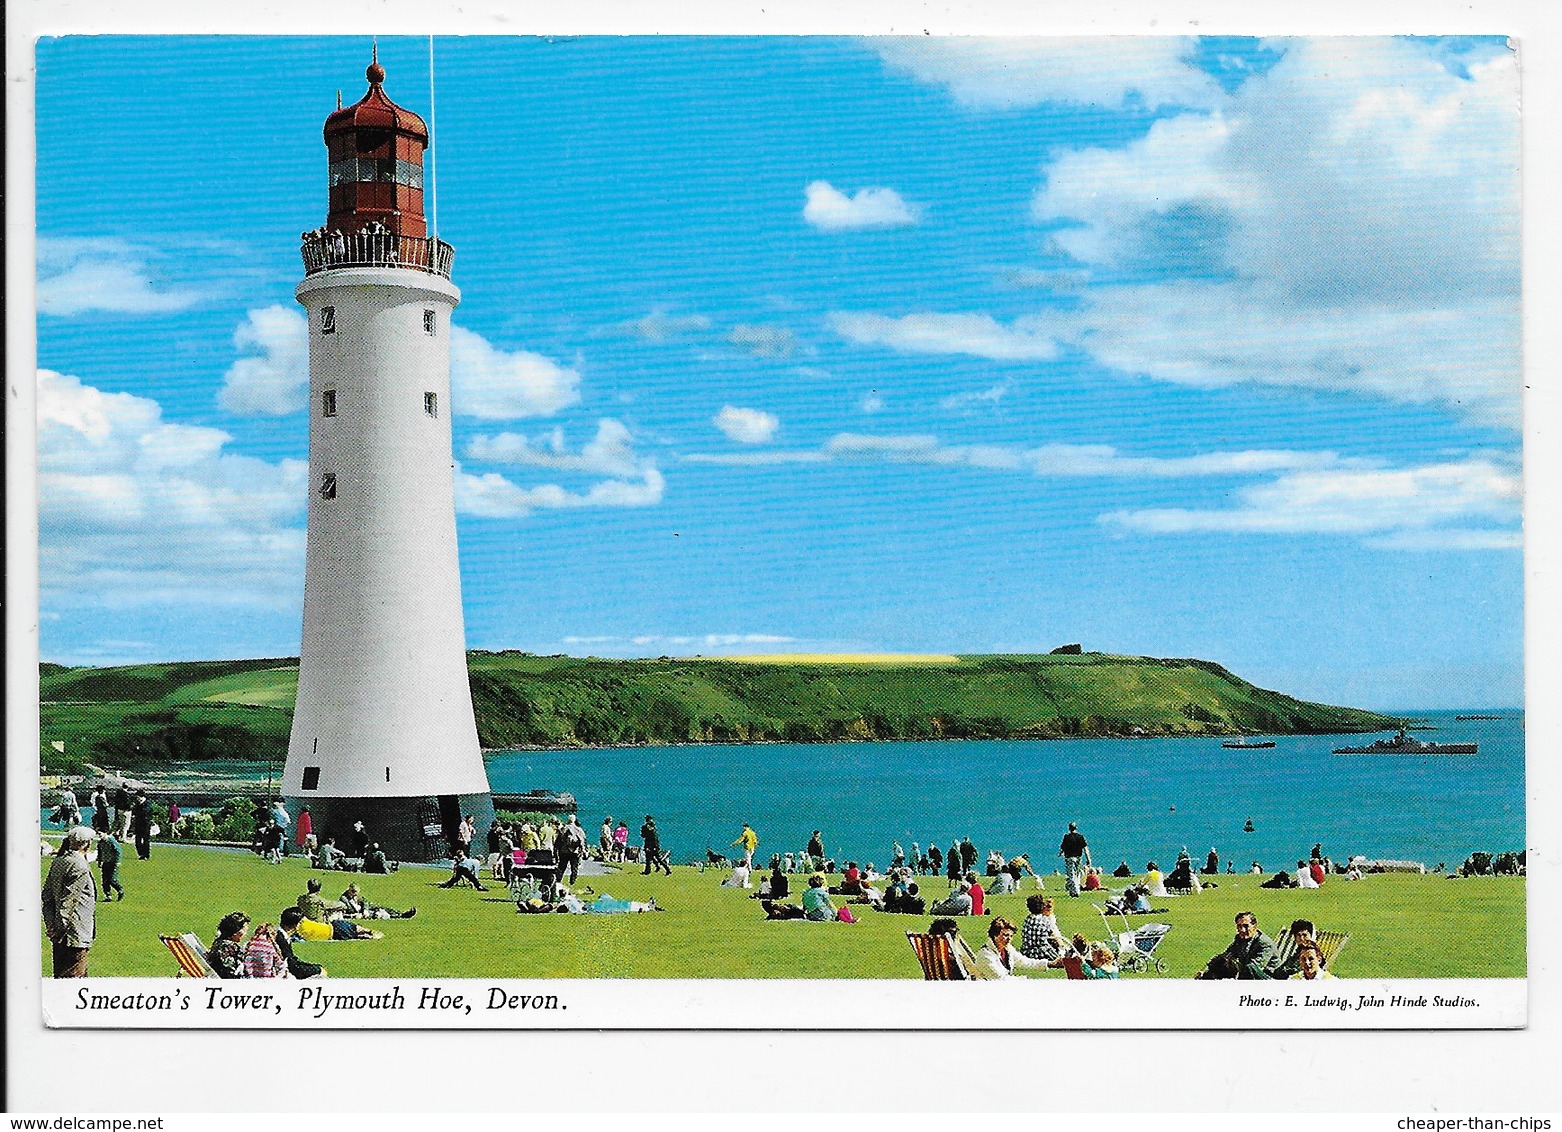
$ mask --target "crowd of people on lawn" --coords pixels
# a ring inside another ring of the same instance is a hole
[[[1063,967],[1074,977],[1116,978],[1119,958],[1110,944],[1060,932],[1053,901],[1028,855],[989,850],[979,873],[980,854],[969,836],[953,840],[948,847],[892,844],[887,872],[849,859],[843,869],[826,853],[822,831],[814,829],[804,849],[771,854],[764,870],[754,865],[761,838],[746,822],[732,844],[742,852],[729,858],[707,848],[707,863],[730,869],[721,883],[757,898],[766,919],[855,923],[861,911],[934,917],[928,936],[945,936],[972,978],[996,978]],[[672,869],[653,816],[645,815],[638,847],[630,847],[627,823],[605,818],[593,848],[575,813],[561,820],[492,820],[486,839],[488,878],[506,884],[519,911],[612,914],[663,910],[655,901],[622,901],[602,893],[589,900],[573,892],[583,861],[591,856],[612,866],[638,857],[644,875]],[[325,899],[319,877],[309,877],[305,891],[272,922],[249,931],[250,918],[239,910],[224,916],[205,959],[220,977],[316,977],[325,971],[293,953],[293,943],[381,938],[361,921],[412,918],[418,909],[397,910],[370,902],[355,880],[334,900]],[[110,799],[101,789],[93,796],[93,828],[70,826],[44,886],[44,917],[57,977],[85,975],[99,890],[87,864],[94,846],[105,900],[126,898],[118,876],[120,831],[134,833],[139,851],[149,810],[144,798]],[[1069,823],[1058,850],[1062,891],[1070,897],[1100,892],[1105,913],[1124,917],[1162,911],[1154,902],[1216,886],[1222,860],[1213,848],[1199,869],[1184,846],[1169,874],[1152,859],[1139,877],[1123,861],[1111,877],[1132,882],[1111,892],[1077,824]],[[1290,925],[1283,954],[1258,927],[1255,914],[1238,914],[1234,940],[1195,977],[1202,979],[1331,978],[1312,923],[1301,918]],[[256,815],[256,849],[269,860],[281,860],[290,840],[307,852],[314,869],[384,875],[397,869],[358,820],[342,848],[333,834],[317,840],[306,808],[293,824],[280,800]],[[1036,891],[1025,900],[1028,915],[1018,927],[1002,916],[992,917],[983,947],[973,951],[958,938],[960,919],[987,917],[989,895],[1017,893],[1028,876]],[[473,846],[477,834],[472,815],[465,815],[451,840],[451,875],[437,887],[487,890]],[[1354,879],[1360,870],[1339,869],[1315,845],[1293,874],[1282,872],[1260,886],[1318,888],[1334,873]],[[947,878],[947,888],[936,896],[923,889],[928,877]]]

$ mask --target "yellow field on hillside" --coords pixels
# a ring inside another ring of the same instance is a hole
[[[705,658],[747,663],[772,664],[843,664],[866,665],[957,665],[961,663],[959,656],[947,654],[918,654],[884,653],[858,654],[786,653]]]

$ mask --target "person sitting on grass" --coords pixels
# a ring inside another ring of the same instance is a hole
[[[1291,923],[1289,930],[1295,944],[1291,956],[1284,962],[1279,964],[1274,968],[1273,975],[1274,979],[1289,979],[1300,969],[1297,956],[1302,947],[1316,944],[1316,928],[1310,920],[1298,919]]]
[[[1165,885],[1166,889],[1193,894],[1199,894],[1202,889],[1201,883],[1192,870],[1191,862],[1185,851],[1179,858],[1172,874],[1166,878]]]
[[[1087,869],[1082,888],[1086,891],[1100,891],[1102,887],[1101,874],[1100,868],[1096,867],[1091,867]]]
[[[468,884],[472,887],[481,891],[487,891],[478,874],[478,864],[476,860],[468,856],[465,851],[457,847],[453,861],[452,876],[437,886],[443,888],[450,888]]]
[[[1119,863],[1121,864],[1113,871],[1113,877],[1117,879],[1126,879],[1132,876],[1133,872],[1125,860]]]
[[[219,978],[226,979],[247,978],[249,974],[245,960],[244,931],[251,920],[244,912],[234,911],[223,917],[217,926],[216,937],[206,956],[207,961]]]
[[[740,859],[734,865],[732,873],[720,883],[722,887],[730,887],[748,889],[753,887],[751,879],[750,868]]]
[[[387,874],[394,870],[395,866],[387,860],[386,854],[381,850],[379,843],[372,843],[363,859],[362,872],[372,874]]]
[[[916,882],[902,878],[900,883],[889,888],[886,892],[881,910],[892,913],[905,913],[919,915],[925,914],[926,903],[919,893],[919,887]]]
[[[967,885],[967,893],[971,902],[971,909],[970,914],[974,916],[985,916],[985,892],[974,871],[968,871],[965,876],[965,881]]]
[[[1255,914],[1249,911],[1238,912],[1235,918],[1236,933],[1233,941],[1222,954],[1236,961],[1238,968],[1237,978],[1243,980],[1266,980],[1271,978],[1276,961],[1276,952],[1272,941],[1259,930]]]
[[[1010,978],[1022,971],[1042,972],[1049,968],[1049,962],[1031,958],[1010,945],[1018,930],[1014,924],[1006,918],[999,916],[992,919],[988,929],[988,941],[976,954],[971,970],[972,977],[982,980]]]
[[[822,874],[816,873],[809,877],[808,886],[802,896],[802,906],[805,919],[822,922],[836,919],[838,914],[837,909],[830,899],[830,895],[825,885],[825,878]]]
[[[1273,877],[1260,883],[1260,887],[1266,889],[1289,889],[1298,887],[1297,883],[1288,872],[1282,870]]]
[[[299,896],[294,903],[303,911],[306,917],[321,922],[326,922],[335,917],[341,915],[345,908],[342,903],[334,901],[327,903],[321,895],[321,881],[316,878],[309,878],[306,882],[306,893]]]
[[[935,903],[930,910],[933,915],[943,917],[973,915],[969,883],[961,881],[958,888],[944,899]]]
[[[1151,897],[1159,898],[1167,896],[1165,878],[1154,860],[1147,862],[1145,875],[1142,882]]]
[[[1305,860],[1299,860],[1294,875],[1297,887],[1304,889],[1317,889],[1321,887],[1320,883]]]
[[[775,900],[784,899],[789,893],[789,882],[779,862],[773,866],[769,880],[769,887],[768,898]]]
[[[335,870],[345,868],[343,863],[346,859],[346,854],[336,846],[334,836],[328,835],[319,846],[312,860],[313,867],[323,870]]]
[[[1049,962],[1055,959],[1062,953],[1064,942],[1055,919],[1053,900],[1040,894],[1033,894],[1025,900],[1029,914],[1022,923],[1020,937],[1020,951],[1031,959]]]
[[[1293,980],[1305,980],[1334,979],[1333,975],[1323,967],[1322,949],[1315,943],[1309,942],[1298,947],[1297,952],[1298,970],[1288,977]]]
[[[840,885],[832,890],[834,894],[846,896],[858,896],[862,895],[863,884],[860,869],[855,861],[849,861]]]
[[[274,936],[274,943],[285,964],[289,976],[295,979],[303,979],[326,976],[327,972],[323,966],[303,960],[296,955],[292,947],[291,940],[299,925],[305,918],[301,910],[294,907],[285,910],[280,914],[278,928]]]
[[[358,885],[354,881],[342,894],[340,901],[345,917],[357,919],[386,919],[413,918],[418,910],[414,907],[404,911],[399,911],[375,905],[369,904],[364,900]]]
[[[285,960],[275,941],[276,930],[271,924],[259,924],[253,931],[244,952],[244,962],[248,978],[285,978],[288,974]]]
[[[1109,946],[1101,941],[1091,944],[1081,967],[1086,979],[1117,979],[1119,974],[1116,957]]]
[[[1228,980],[1240,978],[1241,965],[1232,956],[1222,953],[1213,957],[1204,969],[1195,975],[1194,979],[1205,980]]]

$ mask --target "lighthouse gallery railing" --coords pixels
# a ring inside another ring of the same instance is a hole
[[[358,232],[318,231],[303,234],[301,252],[307,276],[335,267],[404,267],[450,277],[454,253],[452,246],[437,239],[403,236],[388,232]]]

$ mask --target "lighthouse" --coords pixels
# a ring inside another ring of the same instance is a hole
[[[430,135],[421,117],[389,100],[376,53],[363,99],[330,115],[325,122],[329,203],[326,224],[302,238],[305,277],[294,293],[309,315],[309,489],[303,625],[297,698],[282,785],[290,810],[310,809],[314,831],[348,847],[358,822],[393,860],[431,860],[444,856],[463,816],[473,815],[481,832],[493,818],[492,799],[476,732],[467,669],[454,511],[450,386],[450,320],[461,294],[450,278],[454,249],[429,234],[423,208],[423,157]]]

